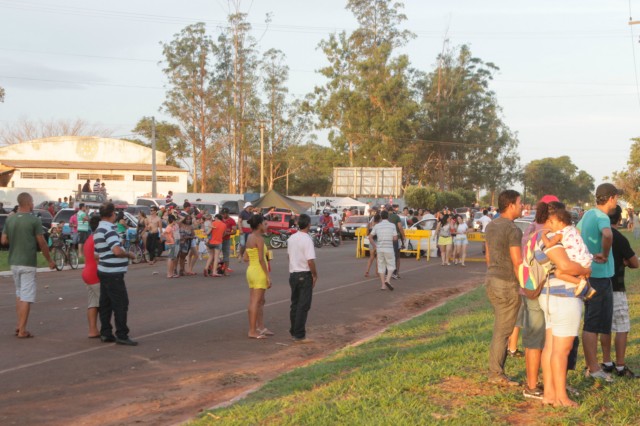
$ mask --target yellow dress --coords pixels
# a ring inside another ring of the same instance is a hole
[[[249,265],[246,274],[247,281],[250,289],[267,289],[268,287],[267,277],[262,268],[259,261],[259,252],[257,248],[247,248],[246,251],[249,258]],[[265,264],[267,261],[267,248],[265,244],[263,252],[264,254]]]

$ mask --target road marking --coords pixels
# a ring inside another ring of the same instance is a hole
[[[76,356],[111,347],[115,345],[115,343],[103,344],[97,347],[86,349],[48,358],[42,360],[5,369],[0,371],[0,375],[17,371],[23,369],[41,365],[51,362]],[[137,341],[146,338],[167,333],[205,323],[222,319],[241,314],[246,314],[246,309],[241,310],[197,321],[146,334],[136,337]],[[331,292],[342,289],[351,287],[379,279],[379,276],[370,278],[336,287],[318,291],[314,291],[314,295],[318,295]],[[412,272],[421,269],[434,266],[438,263],[423,265],[413,268],[404,270],[403,273],[408,272]],[[265,304],[266,307],[278,305],[284,303],[291,303],[289,298]]]

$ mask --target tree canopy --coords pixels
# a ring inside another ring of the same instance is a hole
[[[627,166],[624,170],[617,171],[612,174],[612,179],[616,187],[622,189],[624,192],[623,198],[635,207],[640,206],[640,138],[633,138],[632,141],[629,158],[627,161]]]
[[[523,182],[527,191],[532,194],[538,199],[547,194],[552,194],[567,202],[584,203],[591,200],[594,189],[594,179],[586,172],[578,169],[567,155],[555,158],[545,158],[531,161],[524,167]]]

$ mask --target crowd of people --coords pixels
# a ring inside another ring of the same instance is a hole
[[[499,195],[497,213],[485,209],[476,223],[486,239],[486,292],[494,311],[495,321],[489,351],[489,382],[511,386],[519,384],[504,374],[505,361],[511,356],[517,356],[517,332],[521,331],[526,369],[524,396],[557,406],[576,406],[566,382],[567,371],[576,368],[579,328],[583,320],[582,341],[587,377],[612,382],[614,377],[636,377],[625,363],[625,353],[630,324],[624,281],[625,267],[638,268],[639,262],[628,241],[616,228],[627,224],[634,233],[640,228],[633,210],[627,212],[626,224],[622,218],[625,210],[618,206],[619,191],[613,184],[601,184],[596,191],[596,207],[583,213],[577,227],[569,210],[553,195],[544,196],[535,207],[535,219],[524,233],[513,222],[524,214],[521,196],[516,190],[506,190]],[[221,278],[233,272],[229,264],[232,235],[239,229],[239,261],[248,263],[246,278],[249,289],[248,318],[248,338],[266,339],[275,334],[264,324],[265,293],[271,286],[270,252],[265,244],[266,222],[261,210],[247,202],[235,221],[224,208],[215,215],[200,212],[187,201],[179,212],[169,194],[166,208],[151,207],[150,216],[139,213],[136,234],[143,242],[151,265],[164,250],[167,258],[167,279],[193,276],[204,245],[208,255],[203,271],[204,277]],[[90,216],[82,203],[69,223],[85,262],[83,278],[87,285],[89,337],[125,345],[138,345],[130,338],[127,322],[128,296],[124,279],[132,253],[125,249],[123,237],[128,231],[126,220],[109,202],[99,208],[99,215]],[[465,264],[470,222],[446,208],[433,215],[429,210],[405,209],[400,213],[397,206],[385,205],[371,209],[368,236],[371,253],[365,274],[367,278],[374,261],[380,281],[380,289],[394,291],[392,280],[400,279],[400,250],[406,239],[401,217],[410,225],[430,218],[434,223],[442,265]],[[32,214],[33,198],[26,192],[18,196],[18,211],[7,221],[2,234],[2,244],[10,244],[9,259],[16,289],[17,323],[15,333],[18,338],[33,337],[26,327],[31,303],[35,301],[36,252],[39,248],[52,269],[53,263],[43,237],[40,220]],[[309,233],[311,218],[304,213],[295,218],[299,230],[288,239],[289,283],[291,288],[290,333],[295,342],[307,344],[306,321],[318,275],[314,245]],[[536,261],[550,265],[549,273],[534,298],[526,293],[519,282],[519,272],[528,249],[534,248]],[[321,226],[334,226],[344,219],[328,209],[323,215]],[[614,340],[615,362],[611,358],[612,332],[617,333]],[[602,364],[597,359],[598,341],[602,347]],[[537,383],[541,367],[544,384]]]
[[[489,382],[516,387],[517,382],[505,375],[504,366],[509,355],[514,356],[517,352],[509,349],[509,341],[515,330],[521,328],[527,378],[523,393],[525,397],[539,399],[545,404],[557,406],[578,406],[568,395],[573,391],[566,383],[567,371],[576,368],[579,330],[582,321],[582,346],[587,367],[584,372],[586,377],[611,382],[614,376],[632,378],[637,377],[625,364],[626,341],[630,326],[628,304],[625,293],[624,272],[626,267],[638,268],[638,260],[628,241],[616,228],[621,222],[623,209],[617,205],[620,192],[613,184],[605,183],[596,188],[596,207],[584,213],[576,227],[572,226],[572,218],[566,207],[555,196],[547,195],[536,206],[535,220],[524,233],[513,222],[521,216],[523,208],[519,192],[511,190],[501,192],[498,201],[499,217],[489,222],[486,228],[486,257],[487,265],[486,290],[495,315],[493,333],[489,353]],[[541,284],[539,296],[526,296],[518,280],[519,269],[523,263],[523,253],[533,240],[536,262],[550,266],[549,274]],[[611,332],[616,332],[615,344],[616,362],[611,361]],[[603,363],[598,363],[598,338],[602,347]],[[540,367],[543,375],[543,385],[537,383]]]

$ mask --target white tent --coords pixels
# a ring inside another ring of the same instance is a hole
[[[349,197],[345,197],[332,202],[333,207],[360,207],[367,206],[367,204],[354,199]]]

